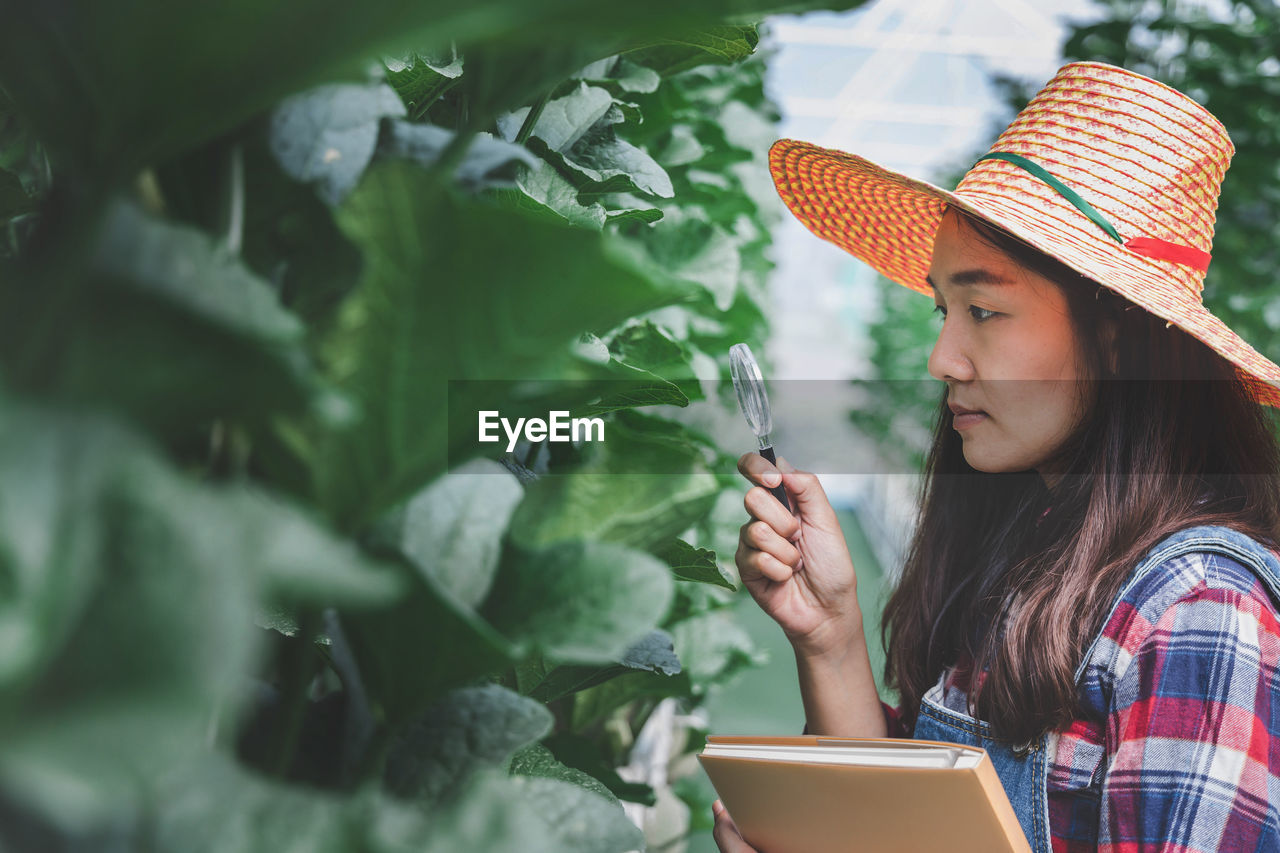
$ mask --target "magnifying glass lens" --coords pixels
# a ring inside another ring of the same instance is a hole
[[[732,380],[740,408],[751,429],[759,438],[768,435],[771,430],[771,412],[760,369],[747,344],[738,343],[730,348],[730,364]]]

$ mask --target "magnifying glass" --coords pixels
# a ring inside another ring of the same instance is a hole
[[[771,463],[777,464],[770,434],[772,429],[771,412],[761,371],[748,346],[744,343],[737,343],[730,348],[730,365],[732,381],[742,413],[757,439],[759,447],[758,452]],[[788,511],[792,510],[785,488],[780,484],[769,490]]]

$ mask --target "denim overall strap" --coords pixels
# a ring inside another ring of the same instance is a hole
[[[1133,588],[1154,568],[1167,560],[1192,552],[1203,551],[1215,552],[1233,558],[1249,569],[1264,583],[1277,607],[1280,608],[1280,557],[1247,535],[1223,526],[1202,525],[1182,530],[1170,535],[1153,546],[1127,578],[1102,624],[1109,624],[1121,602]],[[1075,681],[1078,685],[1102,635],[1101,631],[1088,648],[1075,672]]]
[[[923,698],[913,737],[982,747],[988,752],[1034,853],[1050,853],[1051,845],[1048,821],[1048,768],[1056,752],[1057,733],[1045,733],[1029,743],[1015,744],[992,736],[988,724],[941,705],[943,683],[941,679]],[[1226,527],[1202,525],[1171,534],[1151,548],[1123,584],[1103,624],[1108,624],[1127,593],[1151,571],[1167,560],[1196,551],[1210,551],[1231,557],[1254,572],[1264,583],[1276,604],[1280,609],[1280,557],[1250,537]],[[1077,685],[1102,635],[1101,631],[1090,645],[1075,673]]]
[[[941,688],[941,681],[923,697],[913,736],[918,739],[942,741],[980,747],[987,752],[1000,779],[1033,853],[1052,853],[1048,820],[1047,779],[1051,754],[1056,746],[1057,735],[1042,734],[1029,743],[1018,744],[992,736],[989,724],[946,708],[933,698]]]

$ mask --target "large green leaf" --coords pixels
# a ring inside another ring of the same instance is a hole
[[[662,76],[669,76],[709,62],[733,63],[741,60],[752,54],[758,44],[759,36],[754,25],[710,27],[699,31],[691,31],[678,38],[663,39],[641,47],[637,47],[627,56],[631,61],[654,70]]]
[[[572,147],[594,125],[606,114],[613,103],[613,98],[605,88],[589,86],[584,82],[568,95],[548,101],[534,123],[531,134],[543,140],[552,151],[563,151]],[[507,140],[514,140],[532,108],[523,108],[498,119],[498,128]]]
[[[133,205],[118,203],[110,209],[92,262],[102,274],[177,305],[221,327],[266,342],[297,343],[303,336],[302,322],[280,305],[275,293],[267,284],[250,272],[234,254],[195,229],[150,218]]]
[[[552,715],[542,704],[494,684],[451,691],[398,736],[389,757],[385,777],[388,790],[397,795],[423,803],[433,803],[455,790],[473,773],[484,767],[505,767],[517,751],[538,741],[552,729]]]
[[[612,337],[609,342],[610,350],[616,353],[619,360],[629,365],[644,369],[676,384],[687,400],[700,400],[705,399],[701,384],[693,371],[687,349],[651,321],[646,320],[629,324]]]
[[[556,77],[547,68],[539,78],[560,79],[591,59],[609,55],[625,47],[722,22],[726,16],[757,16],[763,12],[814,8],[822,3],[767,0],[707,0],[694,4],[679,0],[602,6],[585,0],[556,0],[535,4],[514,0],[483,0],[462,5],[435,0],[410,4],[396,0],[328,7],[320,14],[303,0],[235,1],[210,6],[129,0],[107,6],[86,0],[53,5],[12,1],[0,6],[6,25],[0,32],[0,82],[45,141],[66,158],[122,179],[147,162],[161,161],[188,146],[216,136],[289,94],[316,84],[359,77],[370,58],[453,41],[461,45],[484,45],[511,53],[516,45],[529,54],[564,53]],[[504,90],[495,84],[484,93],[482,114],[503,106],[493,94]],[[584,58],[582,44],[602,43],[598,56]],[[509,91],[514,76],[499,77]],[[306,21],[305,37],[299,36],[299,21]]]
[[[107,218],[84,276],[59,271],[26,277],[22,287],[0,288],[0,359],[15,387],[111,406],[161,430],[190,429],[222,416],[261,420],[273,413],[299,412],[320,398],[303,349],[301,323],[279,305],[273,292],[224,248],[191,228],[172,225],[143,216],[130,205],[116,205]]]
[[[606,329],[637,312],[680,298],[677,290],[664,290],[633,271],[599,236],[448,194],[419,169],[403,162],[376,164],[339,212],[339,224],[365,254],[365,273],[360,287],[342,308],[340,326],[326,348],[332,373],[360,406],[360,418],[352,429],[328,435],[312,450],[322,501],[344,526],[359,523],[413,493],[452,462],[459,464],[480,451],[475,430],[477,408],[451,390],[448,380],[503,380],[564,377],[570,345],[584,331]],[[449,455],[448,421],[441,415],[446,403],[467,429],[457,455]],[[500,236],[503,250],[493,250]]]
[[[517,789],[558,843],[558,849],[567,853],[627,853],[644,847],[645,839],[640,829],[628,819],[618,803],[572,782],[537,776],[512,776]]]
[[[220,706],[234,704],[254,650],[247,620],[253,609],[254,554],[240,544],[243,531],[256,520],[222,493],[189,483],[171,471],[135,439],[108,424],[9,403],[0,415],[0,560],[13,600],[0,611],[0,630],[5,636],[0,698],[0,783],[7,795],[63,824],[84,826],[138,800],[146,780],[182,764],[204,749],[211,716]]]
[[[549,214],[573,225],[599,230],[603,227],[607,217],[605,209],[599,204],[584,205],[579,200],[577,187],[557,172],[549,162],[540,161],[536,166],[522,170],[517,179],[517,188],[512,190],[500,190],[494,196],[513,207]]]
[[[281,102],[272,113],[269,134],[270,149],[285,172],[296,180],[317,184],[321,195],[335,205],[354,187],[373,155],[377,143],[381,119],[405,116],[405,107],[394,89],[384,83],[364,84],[328,84],[290,97]]]
[[[606,543],[571,542],[532,551],[508,546],[494,584],[481,612],[504,635],[555,660],[570,663],[608,663],[616,661],[657,624],[668,609],[673,584],[665,567],[651,555]]]
[[[489,460],[473,461],[437,479],[410,500],[403,515],[401,539],[403,552],[423,571],[433,578],[440,588],[464,606],[476,607],[484,600],[498,567],[502,537],[512,513],[523,496],[523,490],[514,476],[499,464]]]
[[[263,778],[214,755],[188,771],[157,779],[155,804],[146,822],[140,822],[129,849],[153,850],[159,853],[276,853],[294,851],[313,853],[344,853],[355,850],[384,853],[456,853],[463,850],[490,853],[555,853],[559,848],[536,810],[540,800],[497,769],[480,774],[462,785],[453,803],[430,812],[368,789],[349,796],[282,784]]]
[[[334,535],[306,513],[264,492],[235,489],[222,493],[223,503],[242,520],[236,547],[252,558],[265,593],[275,600],[311,606],[377,607],[392,604],[404,594],[407,584],[394,568],[370,559],[351,541]]]
[[[671,635],[660,629],[654,629],[626,651],[616,663],[604,666],[558,665],[548,659],[535,655],[518,664],[515,670],[518,687],[521,693],[542,702],[548,703],[567,695],[593,686],[630,672],[641,671],[657,672],[670,676],[681,672],[681,665],[675,653]]]
[[[493,186],[509,186],[514,182],[503,174],[515,171],[515,164],[535,165],[538,161],[525,147],[508,143],[487,133],[478,133],[469,140],[464,158],[453,167],[452,176],[459,184],[469,189],[478,190]],[[387,124],[380,151],[384,156],[408,158],[425,166],[434,165],[457,136],[455,132],[432,125],[393,121]]]
[[[413,51],[405,59],[393,58],[384,58],[387,80],[404,102],[411,120],[419,120],[431,105],[458,80],[463,70],[463,62],[452,49],[447,56],[421,55]]]
[[[646,549],[656,548],[682,532],[712,507],[720,486],[707,468],[701,448],[678,424],[628,413],[628,419],[615,418],[606,428],[606,440],[597,444],[584,463],[572,472],[531,483],[511,522],[511,537],[516,541],[536,547],[559,541],[585,540],[608,541]]]
[[[546,747],[539,743],[530,745],[513,755],[508,769],[512,775],[529,776],[556,779],[578,785],[603,797],[611,802],[617,803],[617,799],[608,788],[596,779],[583,771],[570,767],[558,761]]]

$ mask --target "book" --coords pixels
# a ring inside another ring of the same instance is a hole
[[[1030,853],[1030,848],[989,756],[981,748],[923,740],[843,738],[813,735],[765,737],[711,735],[697,758],[745,840],[762,853],[936,853]]]

